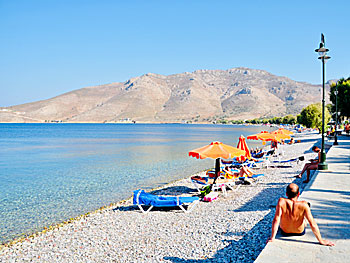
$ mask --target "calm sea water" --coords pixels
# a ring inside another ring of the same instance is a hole
[[[24,233],[30,233],[40,230],[44,227],[57,223],[131,196],[133,190],[139,188],[150,189],[214,166],[214,160],[198,160],[188,156],[188,151],[206,145],[212,141],[219,141],[236,146],[240,135],[247,136],[268,128],[261,127],[224,125],[192,125],[170,124],[0,124],[0,242],[6,242]],[[249,147],[256,147],[262,143],[248,141]]]

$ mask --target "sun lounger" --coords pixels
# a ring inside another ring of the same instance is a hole
[[[192,197],[170,196],[160,196],[147,193],[143,190],[139,189],[139,190],[134,191],[133,202],[133,204],[138,206],[143,213],[147,213],[154,207],[180,207],[180,209],[186,213],[192,211],[192,210],[199,202],[199,197]],[[186,210],[184,206],[186,204],[192,204],[191,208]],[[150,207],[146,210],[143,209],[142,205],[148,206]]]
[[[271,156],[275,154],[275,149],[271,149],[269,150],[262,150],[258,153],[253,153],[252,156],[254,158],[260,158],[268,156]]]
[[[231,173],[229,173],[223,169],[225,168],[223,166],[222,169],[220,172],[220,177],[219,175],[218,179],[231,179],[233,176],[232,172],[233,173],[237,172],[238,174],[239,170],[237,169],[228,167]],[[215,170],[208,170],[206,173],[206,177],[213,179],[215,178]]]
[[[241,168],[243,166],[247,166],[249,168],[254,168],[255,166],[255,162],[254,160],[250,160],[246,159],[245,161],[241,162],[235,161],[237,160],[225,161],[221,161],[225,166],[221,167],[224,168],[226,166],[237,168]]]
[[[218,190],[222,190],[223,194],[226,195],[226,187],[232,190],[237,190],[240,186],[241,185],[236,186],[236,182],[239,181],[237,177],[230,178],[226,178],[223,176],[218,177],[214,185],[214,178],[213,178],[206,176],[192,176],[191,179],[192,184],[194,185],[199,193],[201,193],[201,189],[206,186],[211,185],[213,185],[212,186],[211,190],[214,191]]]
[[[256,162],[254,167],[262,168],[264,167],[268,168],[272,166],[292,166],[300,161],[302,161],[304,160],[304,156],[298,157],[299,158],[294,158],[287,160],[281,160],[281,155],[271,155],[267,156],[267,155],[261,158],[256,158],[261,162]]]
[[[270,167],[271,165],[286,166],[294,166],[294,165],[299,163],[299,161],[304,161],[304,156],[299,156],[301,157],[294,158],[287,160],[274,160],[269,162]]]
[[[249,168],[261,168],[267,165],[265,164],[268,160],[268,157],[266,156],[259,158],[254,158],[250,160],[245,160],[245,161],[241,163],[236,161],[232,161],[230,167],[234,167],[239,169],[240,168],[243,166],[245,166]]]
[[[239,177],[240,180],[249,179],[255,179],[261,176],[264,176],[264,174],[254,174],[250,176]]]

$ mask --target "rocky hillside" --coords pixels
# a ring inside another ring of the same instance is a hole
[[[116,83],[84,88],[63,94],[50,99],[0,109],[0,122],[50,122],[54,121],[73,122],[116,122],[133,120],[137,122],[210,122],[219,118],[232,119],[250,119],[258,117],[268,117],[299,113],[303,107],[315,102],[319,102],[321,98],[321,86],[294,81],[286,77],[275,76],[265,71],[245,68],[234,68],[227,70],[199,70],[192,73],[188,72],[166,76],[149,73],[129,80],[123,83]]]

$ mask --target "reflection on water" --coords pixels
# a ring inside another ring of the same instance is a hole
[[[213,166],[214,160],[199,160],[188,157],[188,151],[206,145],[212,141],[217,141],[236,146],[240,135],[248,136],[267,128],[224,125],[191,125],[169,124],[0,124],[0,229],[1,243],[17,236],[21,233],[29,233],[40,229],[44,226],[60,222],[117,201],[130,197],[133,190],[141,187],[148,189],[153,188]],[[248,145],[252,147],[262,146],[260,142],[248,141]]]

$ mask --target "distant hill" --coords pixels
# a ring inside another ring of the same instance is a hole
[[[75,90],[49,99],[0,109],[0,122],[51,122],[55,121],[70,122],[118,122],[123,121],[150,122],[210,122],[222,118],[229,120],[258,118],[265,117],[281,116],[300,113],[302,108],[312,103],[320,102],[322,85],[313,85],[308,83],[294,81],[286,77],[275,76],[266,71],[246,68],[235,68],[227,70],[198,70],[192,73],[188,72],[166,76],[151,73],[133,78],[123,83],[114,83]]]

